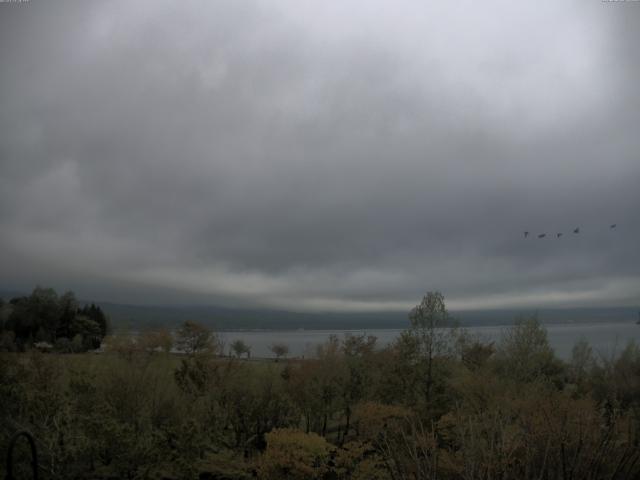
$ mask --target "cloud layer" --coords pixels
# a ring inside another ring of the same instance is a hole
[[[425,290],[443,290],[452,307],[632,305],[640,303],[640,202],[639,71],[638,25],[640,4],[560,0],[526,4],[505,1],[477,2],[350,1],[338,3],[258,0],[101,2],[32,2],[0,5],[0,263],[0,285],[25,289],[37,282],[75,289],[80,295],[133,303],[189,302],[260,306],[304,310],[403,310],[415,304]]]

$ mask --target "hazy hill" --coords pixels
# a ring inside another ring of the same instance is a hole
[[[286,311],[249,309],[235,309],[212,306],[137,306],[101,303],[116,327],[144,328],[162,325],[173,326],[187,319],[203,323],[220,330],[249,329],[350,329],[403,328],[408,326],[408,312],[346,313],[306,313]],[[636,308],[578,308],[576,309],[541,309],[537,311],[539,317],[544,323],[599,322],[607,322],[636,321],[638,313]],[[495,325],[512,323],[516,317],[536,313],[535,309],[523,309],[519,310],[493,310],[454,312],[451,314],[463,325]]]
[[[396,311],[368,313],[314,313],[279,310],[230,308],[215,306],[197,306],[129,305],[97,301],[111,319],[112,325],[116,328],[129,328],[135,330],[162,326],[173,327],[185,320],[197,321],[219,330],[254,329],[352,329],[405,328],[408,324],[408,312]],[[621,307],[603,308],[539,309],[518,309],[451,311],[452,315],[463,325],[496,325],[512,323],[516,317],[537,313],[543,323],[602,322],[632,322],[637,320],[639,308]],[[5,290],[0,290],[0,298],[7,300],[15,296],[26,295],[30,293]]]

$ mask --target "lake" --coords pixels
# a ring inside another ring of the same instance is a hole
[[[252,357],[274,357],[269,348],[273,343],[285,343],[290,349],[289,357],[313,356],[316,346],[324,342],[333,334],[337,335],[341,338],[346,334],[364,334],[377,336],[379,347],[387,345],[399,335],[402,329],[372,329],[370,330],[306,330],[284,331],[226,331],[220,333],[227,349],[232,340],[241,339],[251,347]],[[595,354],[607,357],[620,352],[631,339],[640,344],[640,325],[628,322],[626,323],[587,323],[553,324],[545,325],[549,342],[559,357],[565,359],[569,358],[574,344],[583,337],[591,345]],[[509,326],[483,326],[479,327],[466,327],[470,333],[480,335],[484,340],[499,342],[504,331]]]

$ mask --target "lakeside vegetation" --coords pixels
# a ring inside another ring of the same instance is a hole
[[[272,345],[278,361],[250,361],[250,346],[238,341],[224,347],[215,332],[195,322],[185,322],[174,335],[165,329],[132,336],[122,334],[105,336],[104,353],[43,353],[31,347],[46,333],[46,342],[59,343],[65,300],[38,288],[37,296],[3,307],[3,336],[18,305],[30,314],[30,336],[15,335],[13,350],[0,354],[0,402],[3,406],[0,445],[3,453],[13,432],[28,429],[37,439],[42,478],[61,479],[404,479],[629,479],[640,477],[640,347],[631,341],[617,356],[597,357],[586,342],[577,342],[568,361],[558,359],[548,344],[546,332],[534,316],[518,320],[497,343],[486,343],[452,324],[442,294],[430,291],[410,313],[407,328],[392,345],[380,349],[375,337],[363,335],[334,336],[317,348],[315,358],[289,359],[286,344]],[[90,348],[94,326],[87,335],[76,332],[70,343]],[[56,306],[57,314],[39,318],[34,305]],[[16,452],[21,468],[28,464],[26,449]],[[88,317],[78,305],[72,318]],[[174,347],[185,353],[171,353]]]
[[[60,296],[51,288],[45,288],[37,286],[29,296],[20,296],[12,298],[6,302],[0,298],[0,351],[24,351],[34,347],[44,350],[53,350],[64,353],[81,352],[99,348],[104,338],[110,330],[109,320],[100,307],[94,304],[81,306],[74,293],[70,290]]]

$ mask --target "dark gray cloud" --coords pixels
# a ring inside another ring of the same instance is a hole
[[[526,5],[509,2],[361,2],[271,2],[266,0],[101,2],[84,1],[0,3],[0,229],[0,284],[21,289],[38,282],[109,300],[140,302],[199,302],[301,309],[407,309],[428,289],[442,289],[453,308],[640,304],[639,221],[640,139],[637,133],[639,102],[638,3],[547,1]],[[580,225],[580,236],[569,233]]]

